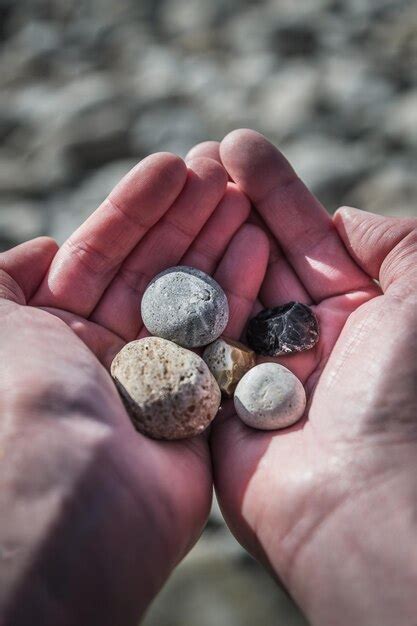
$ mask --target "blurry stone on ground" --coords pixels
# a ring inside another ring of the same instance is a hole
[[[122,160],[112,162],[97,169],[78,185],[69,190],[60,191],[50,197],[47,207],[49,218],[49,232],[60,244],[101,204],[112,189],[127,172],[136,164],[136,160]]]
[[[339,139],[327,138],[318,134],[306,134],[298,139],[288,143],[285,155],[294,166],[298,174],[306,184],[319,198],[328,209],[333,211],[339,206],[346,203],[342,200],[352,188],[367,174],[372,170],[372,161],[380,158],[380,156],[372,153],[366,144],[355,142],[345,143]]]
[[[400,96],[392,101],[387,109],[385,118],[383,121],[386,134],[392,141],[402,146],[408,146],[417,151],[417,89]]]
[[[174,572],[161,592],[157,600],[151,606],[141,626],[213,626],[252,626],[256,625],[269,626],[308,626],[306,621],[283,590],[279,588],[264,569],[247,555],[229,534],[227,530],[220,529],[212,531],[206,530],[196,546]]]
[[[417,169],[416,103],[417,85],[417,9],[414,0],[348,0],[342,3],[337,0],[226,0],[155,0],[138,3],[133,0],[83,0],[73,6],[61,0],[52,4],[47,0],[6,1],[0,5],[0,213],[9,211],[10,202],[38,202],[51,232],[62,240],[102,201],[121,163],[134,163],[153,150],[169,150],[184,155],[194,143],[210,138],[219,139],[231,129],[247,125],[267,134],[283,151],[330,211],[343,204],[360,204],[361,208],[401,214],[417,214],[416,191],[409,174]],[[21,241],[25,230],[18,228],[0,239],[0,248]],[[95,204],[83,203],[83,194],[95,187]],[[103,179],[108,171],[109,185]]]
[[[416,206],[417,186],[416,165],[406,161],[393,161],[383,168],[372,174],[355,188],[347,198],[347,204],[359,207],[366,206],[369,211],[385,215],[399,217],[407,217],[414,213],[409,209]]]
[[[46,228],[46,222],[44,215],[40,206],[33,202],[22,200],[11,199],[10,201],[5,200],[5,205],[0,212],[0,246],[7,248],[17,243],[42,235]]]

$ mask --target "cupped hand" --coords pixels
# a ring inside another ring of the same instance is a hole
[[[255,222],[262,221],[271,241],[271,257],[255,310],[297,300],[311,305],[319,318],[322,337],[314,350],[277,360],[293,371],[305,384],[309,404],[302,422],[280,432],[259,432],[244,426],[229,406],[229,414],[217,422],[212,431],[212,449],[216,490],[226,520],[240,542],[251,552],[266,563],[287,587],[313,624],[336,626],[354,623],[369,626],[414,623],[416,611],[415,586],[417,579],[417,436],[417,335],[416,331],[417,311],[417,237],[416,220],[384,218],[345,207],[337,212],[333,220],[303,184],[283,156],[260,134],[245,129],[229,134],[220,145],[210,141],[194,148],[191,154],[220,159],[233,181],[253,201]]]
[[[1,571],[0,615],[8,602],[11,624],[24,623],[29,609],[32,623],[134,624],[173,567],[198,538],[206,520],[211,502],[212,480],[207,437],[201,436],[187,441],[165,442],[151,440],[134,431],[106,369],[123,344],[145,334],[140,319],[140,298],[149,280],[162,269],[180,263],[197,267],[215,276],[224,286],[230,302],[230,323],[238,334],[240,321],[248,316],[266,269],[269,243],[261,230],[245,223],[251,206],[216,161],[202,157],[186,162],[170,154],[156,154],[145,159],[124,178],[92,216],[58,249],[54,241],[44,238],[28,242],[0,256],[0,347],[7,369],[0,382],[2,412],[9,415],[0,432],[1,460],[7,459],[7,488],[0,493],[0,509],[5,512],[0,532],[0,543],[13,566]],[[66,574],[63,588],[56,577],[56,562]],[[20,592],[11,600],[16,587]]]

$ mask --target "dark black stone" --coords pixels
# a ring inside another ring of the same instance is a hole
[[[275,356],[308,350],[316,344],[319,338],[319,328],[317,318],[309,306],[296,302],[289,302],[284,305],[264,310],[250,320],[247,331],[247,343],[257,354],[271,356]]]

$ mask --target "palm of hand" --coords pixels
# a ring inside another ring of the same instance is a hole
[[[258,290],[267,264],[268,247],[265,235],[254,227],[244,224],[249,212],[249,202],[236,186],[228,183],[224,169],[212,159],[202,158],[190,160],[187,167],[181,159],[167,154],[159,154],[147,158],[125,177],[103,204],[58,251],[49,240],[31,242],[10,252],[5,260],[5,268],[23,288],[24,296],[18,303],[29,303],[29,307],[20,307],[22,328],[29,325],[38,340],[33,350],[38,370],[45,366],[40,354],[65,377],[76,376],[75,386],[79,395],[87,378],[85,396],[99,397],[103,423],[109,423],[118,433],[118,456],[131,459],[130,481],[140,508],[153,511],[152,516],[166,549],[153,559],[152,567],[159,581],[163,579],[172,564],[179,560],[201,532],[210,506],[212,483],[208,445],[205,437],[168,444],[151,440],[135,432],[108,376],[79,340],[83,342],[107,369],[115,355],[126,342],[145,335],[139,316],[140,299],[149,279],[166,267],[180,263],[198,267],[215,276],[227,291],[232,311],[229,332],[239,333]],[[245,282],[243,292],[233,290],[249,266],[235,263],[249,245],[257,249],[251,279]],[[26,345],[24,361],[29,363],[30,351]],[[15,315],[13,325],[14,338],[19,324]],[[69,354],[73,371],[68,376]]]
[[[384,372],[399,357],[391,352],[392,337],[397,335],[395,297],[376,297],[381,291],[350,257],[341,240],[343,223],[338,235],[331,221],[294,175],[286,162],[259,135],[243,132],[244,136],[230,137],[222,147],[222,158],[231,176],[251,198],[269,227],[271,259],[267,270],[268,241],[259,226],[243,225],[249,211],[248,202],[235,184],[227,184],[221,167],[204,156],[217,157],[203,146],[196,149],[203,157],[190,162],[188,173],[180,160],[164,155],[149,158],[124,180],[99,210],[83,225],[58,253],[30,304],[46,308],[70,325],[106,367],[124,343],[144,334],[138,318],[139,298],[150,278],[164,268],[181,262],[211,272],[227,291],[231,312],[227,334],[238,339],[250,315],[262,306],[273,306],[289,300],[300,300],[314,305],[323,331],[319,345],[310,352],[279,360],[304,381],[310,400],[308,419],[281,433],[254,432],[239,422],[227,406],[212,430],[212,448],[216,485],[223,510],[233,531],[249,550],[267,560],[291,588],[300,576],[298,562],[302,551],[304,567],[310,552],[321,552],[318,528],[326,525],[332,533],[333,517],[347,526],[351,519],[344,515],[346,498],[355,498],[367,514],[360,494],[386,471],[386,484],[395,479],[400,460],[387,469],[380,441],[394,444],[398,431],[386,419],[387,407],[376,407],[374,398],[367,397],[368,377],[382,385]],[[138,446],[148,451],[149,468],[156,463],[160,477],[175,474],[173,500],[181,518],[183,551],[200,530],[209,504],[210,480],[208,450],[204,439],[167,445],[137,436]],[[381,351],[380,340],[373,331],[384,322],[387,347]],[[186,503],[192,493],[193,506],[185,520]],[[401,332],[398,338],[405,345],[408,339]],[[399,395],[408,393],[398,385]]]
[[[275,306],[289,300],[300,300],[313,305],[321,324],[321,340],[314,349],[303,354],[278,359],[304,382],[309,400],[308,413],[301,422],[282,432],[257,432],[247,428],[231,413],[213,429],[212,443],[215,483],[222,509],[230,526],[240,541],[278,574],[302,605],[321,609],[319,590],[331,586],[332,572],[346,559],[351,545],[367,547],[369,526],[380,524],[381,500],[388,502],[393,491],[400,495],[396,506],[406,505],[417,488],[415,474],[410,477],[410,467],[415,467],[415,375],[415,301],[407,299],[413,289],[408,282],[416,251],[414,220],[406,220],[394,229],[389,220],[350,223],[348,214],[337,214],[334,224],[296,176],[284,158],[259,135],[250,131],[235,131],[220,146],[221,158],[231,177],[250,198],[273,234],[271,259],[260,294],[263,306]],[[202,145],[199,153],[216,152],[215,145]],[[388,529],[396,513],[388,507],[386,517]],[[369,275],[380,278],[384,295]],[[353,259],[355,254],[366,267],[366,274]],[[380,237],[386,237],[386,246],[381,245]],[[341,607],[349,602],[339,597]],[[395,422],[400,410],[403,419]]]

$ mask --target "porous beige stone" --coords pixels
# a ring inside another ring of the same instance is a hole
[[[239,342],[223,337],[221,337],[208,346],[204,351],[202,356],[216,380],[222,392],[231,397],[240,379],[256,364],[255,354],[250,348]]]
[[[204,361],[196,354],[169,341],[158,337],[147,337],[127,344],[115,357],[111,366],[111,372],[131,418],[135,426],[140,432],[157,439],[180,439],[194,436],[202,432],[214,418],[219,408],[221,397],[219,387]]]

